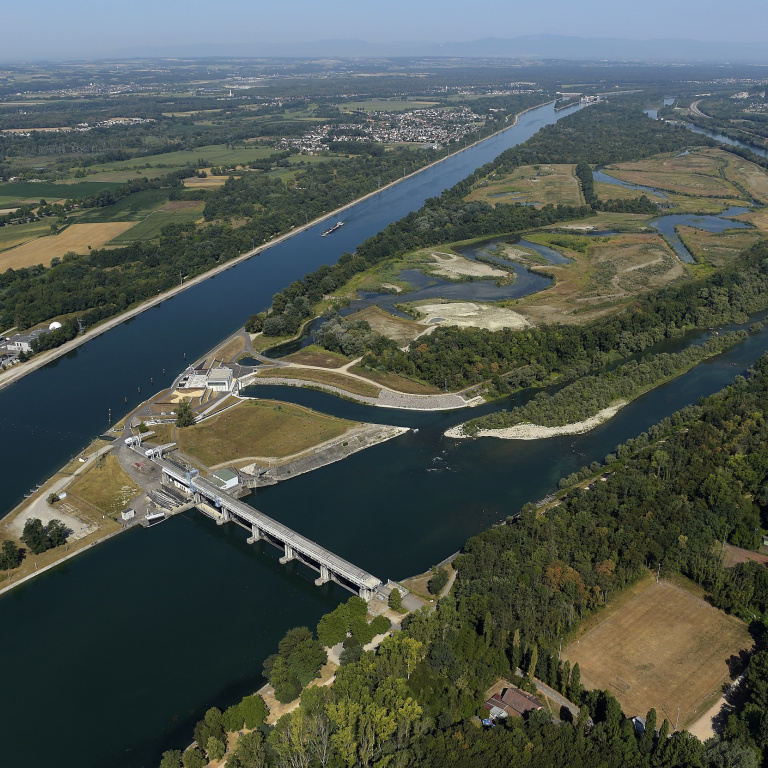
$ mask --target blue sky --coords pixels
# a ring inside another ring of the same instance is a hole
[[[376,42],[428,40],[436,42],[547,33],[584,37],[683,38],[707,41],[759,42],[768,27],[768,2],[764,0],[743,0],[730,8],[720,0],[499,0],[472,1],[462,0],[229,0],[71,0],[36,0],[31,4],[5,2],[0,18],[3,29],[1,59],[80,58],[121,55],[132,50],[150,48],[159,51],[170,45],[236,42],[239,52],[252,41],[274,42],[353,38]]]

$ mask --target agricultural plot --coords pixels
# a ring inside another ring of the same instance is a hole
[[[201,146],[191,150],[183,150],[144,156],[137,158],[91,166],[88,171],[98,178],[100,173],[109,173],[117,171],[130,171],[141,170],[143,175],[152,176],[164,174],[187,166],[202,167],[219,166],[232,167],[245,164],[251,161],[268,157],[276,151],[271,146],[257,145],[239,146],[233,149],[227,144]]]
[[[70,199],[92,196],[105,189],[114,189],[117,185],[113,183],[85,182],[62,184],[50,182],[11,182],[7,183],[0,183],[0,207],[14,207],[20,203],[38,203],[43,198],[49,203]]]
[[[196,222],[202,215],[204,203],[196,201],[171,201],[156,211],[151,212],[144,220],[124,231],[111,241],[110,245],[118,246],[127,245],[134,242],[150,240],[160,235],[163,228],[169,224],[184,224]]]
[[[371,99],[371,100],[341,103],[337,106],[341,112],[348,113],[353,112],[358,110],[380,112],[396,112],[430,108],[436,105],[438,102],[430,101],[418,101],[406,99]]]
[[[49,233],[51,221],[36,221],[30,223],[1,227],[0,230],[0,251],[4,251],[15,247]]]
[[[660,719],[667,718],[674,726],[679,708],[679,726],[683,727],[700,716],[720,693],[723,682],[730,679],[728,661],[753,644],[745,623],[714,608],[689,592],[666,581],[653,582],[617,610],[606,617],[577,641],[564,649],[563,657],[580,666],[582,682],[588,688],[608,689],[617,698],[627,716],[644,716],[651,707],[656,709]]]
[[[62,258],[67,252],[86,253],[90,248],[95,249],[104,245],[132,226],[130,222],[113,222],[98,224],[73,224],[59,234],[40,237],[11,249],[0,253],[0,270],[15,269],[40,264],[48,266],[54,257]],[[45,224],[46,230],[51,225]]]
[[[512,173],[501,176],[493,174],[477,184],[465,199],[469,201],[480,200],[494,205],[498,203],[527,203],[539,205],[549,204],[580,205],[584,203],[579,182],[575,175],[573,164],[542,164],[544,165],[525,166],[515,169]]]
[[[167,190],[148,189],[122,198],[112,205],[101,208],[88,209],[78,217],[79,222],[86,223],[95,223],[121,221],[139,221],[168,202],[169,194]]]

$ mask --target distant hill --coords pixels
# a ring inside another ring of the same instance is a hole
[[[485,58],[638,61],[661,62],[686,62],[703,61],[768,63],[768,52],[763,44],[734,42],[705,42],[687,39],[662,39],[640,40],[620,38],[593,38],[542,34],[508,38],[488,38],[471,41],[458,41],[439,43],[427,41],[372,43],[360,40],[336,39],[305,42],[240,42],[134,49],[121,52],[122,56],[258,57],[380,57],[452,57]]]

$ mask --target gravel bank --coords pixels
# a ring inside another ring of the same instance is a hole
[[[610,419],[627,403],[621,402],[602,410],[594,416],[582,421],[561,426],[549,427],[527,423],[499,429],[481,430],[477,433],[477,437],[494,437],[505,439],[531,440],[566,435],[580,434],[589,431]],[[445,436],[458,439],[469,437],[463,433],[463,423],[446,431]]]

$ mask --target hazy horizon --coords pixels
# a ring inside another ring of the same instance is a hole
[[[50,0],[37,0],[33,12],[20,4],[3,12],[6,31],[1,60],[72,60],[125,57],[140,54],[163,56],[193,49],[230,48],[236,56],[273,54],[282,47],[294,54],[297,46],[328,41],[363,41],[379,49],[418,49],[417,42],[430,52],[444,44],[468,43],[486,38],[508,39],[532,35],[561,35],[581,38],[668,41],[669,58],[676,56],[674,40],[701,44],[702,57],[707,56],[707,44],[719,44],[755,46],[762,43],[768,23],[768,2],[747,0],[740,4],[738,14],[723,14],[723,3],[710,0],[666,2],[647,0],[642,7],[615,0],[594,0],[583,6],[564,0],[544,0],[536,4],[489,0],[469,10],[457,0],[417,3],[393,0],[382,6],[342,0],[331,5],[302,0],[288,0],[279,6],[258,6],[238,0],[220,0],[214,5],[196,0],[167,0],[161,3],[136,0],[126,7],[85,0],[65,6]]]

